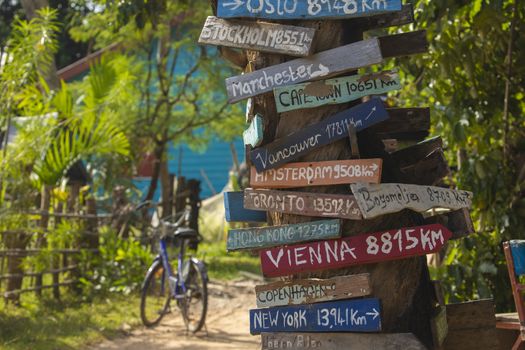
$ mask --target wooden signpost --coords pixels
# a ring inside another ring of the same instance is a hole
[[[304,58],[300,58],[253,72],[236,76],[226,79],[226,84],[229,102],[232,103],[270,91],[277,87],[308,81],[379,63],[383,60],[378,39],[373,38],[326,51]]]
[[[266,222],[267,220],[265,212],[258,211],[245,209],[243,205],[244,200],[244,196],[243,192],[225,192],[224,196],[225,218],[227,222]]]
[[[281,87],[274,89],[274,94],[277,110],[280,113],[298,109],[317,107],[330,104],[338,104],[353,101],[365,96],[383,94],[389,91],[397,90],[401,88],[399,74],[395,71],[386,71],[378,73],[363,75],[357,75],[313,82],[293,85]]]
[[[346,110],[331,116],[314,125],[311,125],[299,131],[284,138],[279,139],[263,147],[261,147],[250,152],[250,157],[258,172],[274,168],[298,158],[307,153],[322,146],[329,144],[344,138],[348,138],[348,126],[353,125],[357,132],[361,131],[373,125],[385,120],[389,117],[383,105],[382,101],[378,98],[374,98],[369,101]]]
[[[355,160],[345,160],[316,162],[290,163],[276,169],[272,169],[258,173],[255,167],[251,167],[250,182],[250,186],[254,188],[287,188],[313,186],[343,184],[347,184],[359,182],[374,183],[379,183],[381,178],[382,163],[382,159],[359,159]]]
[[[218,0],[217,12],[219,17],[225,18],[242,17],[247,17],[280,20],[286,20],[332,18],[337,19],[369,16],[382,13],[386,13],[401,10],[401,0],[290,0]]]
[[[258,146],[263,140],[264,135],[263,132],[263,120],[261,116],[257,113],[252,120],[248,129],[244,131],[243,136],[244,144],[254,147]]]
[[[376,332],[381,330],[380,304],[378,299],[374,298],[368,299],[350,300],[320,303],[316,304],[302,305],[250,310],[250,332],[252,335],[259,334],[263,332]]]
[[[349,195],[323,194],[317,193],[293,192],[266,190],[260,190],[246,189],[244,192],[244,207],[247,209],[269,211],[274,211],[284,213],[315,217],[322,217],[343,218],[357,220],[362,218],[361,214],[353,196]]]
[[[359,183],[350,185],[365,219],[371,218],[390,213],[394,213],[406,209],[422,212],[435,208],[441,208],[455,210],[463,208],[470,208],[473,195],[471,191],[455,190],[445,188],[429,186],[402,184],[389,184],[371,185],[363,183]]]
[[[225,20],[213,16],[209,16],[205,23],[199,39],[199,43],[225,46],[243,49],[256,50],[295,56],[308,56],[311,52],[311,47],[315,33],[315,29],[287,25],[283,25],[271,23],[235,20]]]
[[[359,235],[336,240],[310,243],[269,249],[260,251],[261,262],[263,274],[268,277],[275,277],[295,274],[299,272],[338,268],[356,265],[381,262],[423,255],[439,251],[451,237],[452,233],[442,225],[434,224]]]
[[[315,240],[339,238],[341,227],[339,220],[324,220],[297,224],[269,227],[238,229],[233,229],[229,231],[227,241],[227,249],[228,251],[264,248]]]
[[[430,108],[388,108],[387,112],[390,118],[383,122],[372,126],[369,131],[376,134],[379,139],[392,139],[411,140],[418,141],[422,140],[429,135],[430,123]]]
[[[368,334],[356,333],[264,333],[261,335],[262,341],[262,350],[277,350],[281,349],[292,350],[319,349],[326,350],[341,350],[345,349],[352,350],[378,350],[382,349],[391,350],[428,350],[412,333]]]
[[[328,279],[313,279],[303,280],[281,281],[265,285],[259,285],[255,287],[257,306],[258,308],[307,304],[337,300],[355,298],[365,296],[370,294],[371,290],[369,274],[361,274],[357,275],[340,276]]]

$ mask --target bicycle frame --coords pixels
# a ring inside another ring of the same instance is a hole
[[[183,279],[181,278],[182,274],[182,270],[184,261],[183,256],[183,251],[182,246],[178,254],[177,261],[178,261],[177,272],[177,276],[173,275],[173,271],[168,257],[166,243],[165,239],[161,239],[159,243],[160,252],[156,259],[160,259],[164,267],[164,273],[168,272],[168,281],[171,282],[171,278],[175,278],[175,282],[173,288],[169,282],[168,287],[171,293],[171,296],[176,299],[183,299],[187,289]],[[161,289],[164,293],[164,281],[166,280],[162,277],[162,282]],[[179,286],[183,292],[179,294]]]

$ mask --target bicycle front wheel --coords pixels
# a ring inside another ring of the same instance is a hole
[[[208,297],[207,292],[207,273],[204,264],[192,258],[191,260],[187,261],[183,272],[185,285],[186,289],[185,298],[179,303],[184,321],[188,330],[194,333],[199,331],[203,326],[206,318]]]
[[[160,260],[154,262],[146,276],[142,289],[141,296],[140,313],[142,321],[145,326],[150,327],[157,325],[168,311],[170,299],[170,289],[169,285],[168,274]]]

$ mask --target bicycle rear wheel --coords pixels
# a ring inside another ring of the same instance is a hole
[[[160,260],[156,260],[152,265],[145,279],[141,294],[140,314],[142,321],[145,326],[150,327],[157,325],[168,311],[170,299],[170,289],[169,285],[168,274]]]
[[[193,333],[197,332],[203,327],[206,318],[208,297],[207,292],[207,273],[204,265],[196,260],[192,259],[187,262],[183,272],[186,289],[185,297],[179,304],[184,321],[188,330]]]

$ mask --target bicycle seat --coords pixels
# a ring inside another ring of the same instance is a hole
[[[190,228],[182,227],[178,227],[173,234],[174,239],[175,238],[188,239],[197,239],[199,238],[199,234],[194,230]]]

